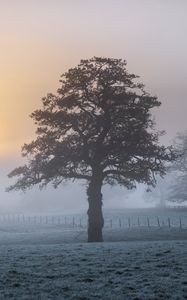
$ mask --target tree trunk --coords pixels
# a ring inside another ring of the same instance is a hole
[[[97,176],[93,176],[91,181],[87,190],[88,200],[89,205],[88,214],[88,242],[103,242],[102,229],[104,225],[104,221],[102,213],[102,195],[101,191],[102,185],[102,180]]]

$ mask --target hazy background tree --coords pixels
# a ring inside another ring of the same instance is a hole
[[[178,133],[178,134],[174,142],[174,145],[180,155],[178,155],[177,159],[174,161],[170,169],[170,171],[173,175],[175,178],[175,180],[171,186],[170,184],[170,189],[168,197],[168,201],[182,203],[186,201],[187,201],[187,131],[186,131],[182,133]]]
[[[86,180],[88,184],[87,192],[89,208],[88,213],[88,242],[103,241],[102,230],[104,223],[102,212],[102,195],[101,191],[103,184],[120,185],[130,189],[134,188],[137,182],[155,186],[155,174],[165,175],[165,162],[171,161],[175,156],[171,148],[159,144],[160,132],[155,131],[154,124],[151,114],[151,109],[159,107],[160,103],[155,96],[152,96],[144,90],[144,86],[137,81],[138,76],[128,73],[126,69],[126,62],[120,59],[94,57],[89,60],[82,60],[79,65],[62,75],[61,84],[56,95],[48,94],[42,101],[43,105],[42,109],[34,111],[31,116],[38,127],[36,133],[37,139],[23,146],[22,153],[28,160],[28,164],[17,168],[10,173],[9,177],[19,176],[15,185],[10,186],[8,190],[25,190],[38,183],[42,187],[51,182],[56,187],[64,181],[77,179]]]
[[[161,209],[166,208],[168,204],[168,201],[170,201],[170,198],[171,186],[175,183],[176,179],[173,173],[168,171],[164,177],[157,176],[156,181],[157,181],[156,186],[147,190],[146,188],[143,196],[146,202],[153,203],[155,204],[155,206]]]

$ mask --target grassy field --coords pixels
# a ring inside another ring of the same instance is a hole
[[[139,300],[154,300],[165,299],[178,300],[187,299],[187,241],[129,242],[94,244],[71,243],[61,244],[24,244],[23,240],[23,244],[15,245],[0,245],[0,252],[1,261],[0,270],[0,299],[65,299],[84,300],[88,299]]]
[[[180,300],[187,299],[187,230],[178,228],[137,227],[116,229],[106,228],[104,232],[105,243],[92,244],[86,244],[86,228],[73,227],[66,227],[62,224],[7,224],[0,225],[0,299],[45,299],[59,299],[86,300],[90,299],[117,300],[171,300]]]

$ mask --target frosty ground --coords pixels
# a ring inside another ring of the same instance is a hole
[[[86,244],[86,230],[66,230],[59,226],[44,227],[40,226],[0,226],[0,299],[73,299],[78,300],[95,299],[132,300],[187,299],[187,230],[157,228],[153,229],[143,228],[113,230],[107,229],[104,233],[106,242],[97,244]]]

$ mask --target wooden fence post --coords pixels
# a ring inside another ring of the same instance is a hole
[[[169,216],[168,218],[168,223],[169,229],[171,226],[171,224]]]
[[[147,218],[147,224],[149,228],[150,226],[150,221],[148,216]]]
[[[157,217],[157,222],[159,228],[160,226],[160,221],[158,215]]]
[[[129,216],[128,221],[128,225],[130,229],[131,226],[131,221]]]
[[[182,229],[182,222],[181,217],[179,217],[180,229]]]

